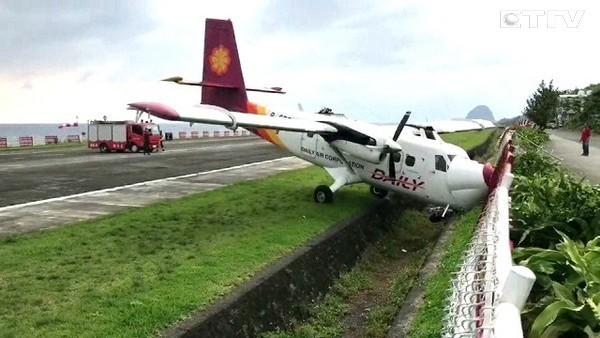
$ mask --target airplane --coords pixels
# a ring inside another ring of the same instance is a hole
[[[444,215],[449,208],[469,208],[482,199],[495,186],[497,179],[494,167],[488,163],[484,165],[470,159],[465,150],[455,145],[444,142],[433,127],[408,124],[410,111],[404,115],[398,126],[377,125],[351,119],[327,109],[314,113],[293,113],[272,111],[265,107],[248,101],[247,91],[283,94],[282,88],[245,88],[232,22],[228,20],[206,19],[203,78],[201,82],[189,82],[180,77],[173,77],[162,80],[178,84],[202,87],[201,105],[178,109],[171,105],[152,101],[131,103],[128,108],[167,120],[221,125],[233,130],[242,127],[301,158],[325,169],[333,179],[333,184],[316,186],[313,196],[316,203],[332,203],[335,192],[345,186],[360,183],[368,184],[373,195],[383,198],[390,192],[444,207]],[[451,130],[458,131],[462,129],[454,125]]]

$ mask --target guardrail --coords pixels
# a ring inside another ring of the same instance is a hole
[[[466,252],[459,270],[453,280],[450,298],[446,310],[446,317],[444,321],[443,337],[483,337],[510,338],[523,337],[520,314],[535,280],[535,275],[526,267],[513,265],[511,254],[511,243],[509,237],[509,217],[510,203],[509,190],[514,177],[511,171],[516,152],[512,140],[515,130],[506,130],[500,142],[501,155],[497,163],[493,179],[495,188],[491,191],[472,240]]]

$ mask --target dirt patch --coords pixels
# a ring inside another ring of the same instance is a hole
[[[407,337],[410,329],[418,311],[423,306],[425,291],[424,283],[428,280],[436,273],[439,264],[444,255],[445,250],[454,231],[454,222],[450,221],[445,228],[439,237],[431,253],[424,264],[422,269],[419,274],[416,283],[407,296],[388,334],[388,338],[397,337]]]
[[[343,337],[380,337],[385,336],[393,319],[404,300],[408,291],[412,288],[424,260],[429,253],[435,241],[443,228],[443,224],[433,224],[422,218],[418,218],[417,222],[403,224],[391,231],[387,238],[368,249],[359,268],[366,270],[370,277],[370,282],[368,287],[352,296],[349,301],[349,311],[343,322],[344,330]]]
[[[395,283],[395,278],[411,260],[418,259],[413,253],[408,253],[403,257],[392,261],[388,259],[383,259],[387,264],[378,264],[373,272],[373,278],[369,289],[355,295],[350,301],[350,311],[343,323],[344,329],[344,337],[363,337],[367,336],[367,323],[373,310],[377,308],[378,305],[383,304],[389,301],[389,294]]]

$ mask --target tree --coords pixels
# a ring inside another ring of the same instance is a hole
[[[578,121],[582,124],[590,124],[595,128],[599,127],[600,121],[600,87],[595,87],[592,91],[592,93],[586,97],[583,106],[583,111]]]
[[[557,110],[559,103],[559,89],[553,86],[553,81],[551,80],[547,86],[543,80],[542,80],[537,89],[527,101],[527,105],[523,112],[525,116],[538,125],[542,129],[546,129],[547,123],[556,118]]]

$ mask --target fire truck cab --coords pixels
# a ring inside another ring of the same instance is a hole
[[[144,133],[149,133],[150,148],[154,151],[159,150],[162,135],[158,125],[151,122],[145,123],[130,121],[102,121],[97,120],[88,122],[88,148],[97,149],[101,152],[109,152],[114,151],[123,152],[127,150],[134,152],[138,152],[144,148]]]

